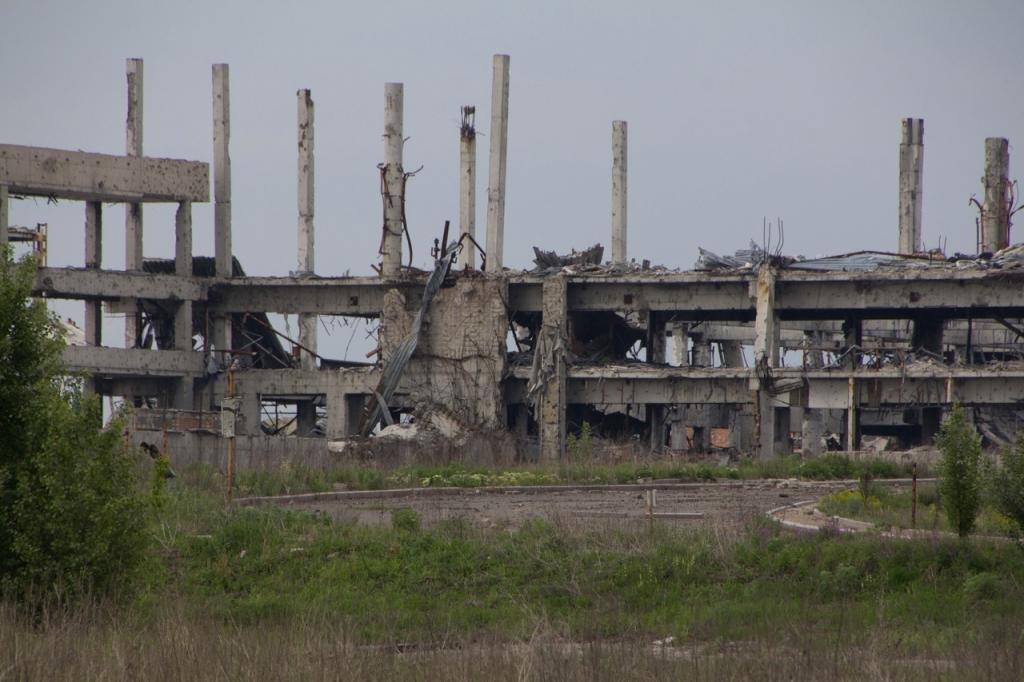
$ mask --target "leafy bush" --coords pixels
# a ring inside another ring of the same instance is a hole
[[[102,429],[102,413],[99,398],[83,396],[79,385],[63,375],[60,360],[63,344],[58,327],[42,302],[30,298],[35,272],[32,260],[12,261],[9,250],[0,254],[0,405],[0,589],[21,597],[72,599],[83,591],[98,593],[109,591],[137,566],[144,549],[144,519],[142,503],[135,489],[135,463],[120,440],[124,422],[116,417],[107,430]]]
[[[994,504],[1001,513],[1014,521],[1020,531],[1024,532],[1024,433],[1018,437],[1013,448],[1005,450],[1002,454],[1002,467],[992,473],[992,495]]]
[[[417,532],[420,528],[421,522],[419,514],[414,509],[404,507],[402,508],[394,509],[391,513],[392,526],[397,530],[408,532]]]
[[[962,538],[972,532],[981,505],[982,479],[981,456],[981,438],[967,421],[962,406],[955,405],[948,419],[943,423],[936,441],[942,453],[940,493],[942,504],[946,510],[950,525]]]

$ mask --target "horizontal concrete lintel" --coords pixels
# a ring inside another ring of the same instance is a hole
[[[7,184],[11,194],[48,197],[63,199],[108,202],[209,201],[209,165],[203,162],[147,157],[121,156],[17,145],[0,145],[0,184]]]
[[[66,366],[70,372],[115,377],[145,377],[156,376],[175,377],[201,375],[204,371],[203,353],[194,351],[111,348],[98,346],[69,346],[64,349],[63,358]]]
[[[385,286],[377,277],[310,278],[287,277],[245,277],[211,281],[209,300],[211,312],[249,312],[256,311],[289,314],[305,313],[362,317],[379,317],[383,306]],[[406,286],[422,288],[422,283],[413,283]]]
[[[35,293],[50,298],[72,299],[111,300],[134,298],[169,300],[203,300],[206,296],[206,286],[201,278],[190,278],[164,274],[73,268],[41,268],[37,270]]]
[[[236,391],[240,394],[257,394],[270,398],[274,396],[307,396],[324,395],[328,396],[349,393],[369,394],[376,387],[381,374],[377,368],[346,368],[335,370],[264,370],[256,369],[235,372]],[[217,377],[218,386],[214,392],[223,391],[226,387],[226,376],[222,374]]]

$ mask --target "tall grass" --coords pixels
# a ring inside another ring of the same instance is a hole
[[[394,468],[379,468],[371,466],[340,466],[318,471],[289,461],[274,469],[244,471],[237,474],[237,494],[241,496],[264,496],[328,491],[341,489],[372,490],[414,487],[473,487],[570,484],[625,484],[653,480],[700,482],[770,478],[796,478],[811,480],[850,479],[869,472],[874,479],[910,476],[909,466],[878,459],[857,462],[844,455],[829,454],[819,458],[805,460],[793,455],[770,460],[743,460],[734,465],[725,465],[657,460],[624,463],[572,462],[559,465],[526,464],[512,468],[504,468],[457,463],[442,465],[417,465]],[[213,487],[219,475],[208,467],[192,466],[184,473],[191,479]]]

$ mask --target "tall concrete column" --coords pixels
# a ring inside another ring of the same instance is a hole
[[[535,352],[543,353],[540,363],[551,362],[553,371],[541,388],[537,408],[537,418],[540,434],[540,459],[554,463],[564,458],[566,443],[567,371],[565,360],[564,342],[568,335],[567,280],[564,276],[559,275],[545,278],[542,284],[542,316],[541,340]]]
[[[297,91],[298,115],[298,262],[298,271],[303,275],[312,275],[315,270],[315,248],[314,215],[315,198],[314,185],[314,105],[309,89]],[[316,359],[313,353],[317,352],[317,314],[299,314],[299,343],[311,352],[301,351],[300,362],[303,369],[316,369]]]
[[[859,449],[861,440],[860,427],[859,387],[855,378],[851,377],[848,383],[848,397],[846,413],[846,450],[851,451]],[[852,370],[857,370],[861,365],[861,348],[863,344],[863,325],[861,320],[855,319],[848,319],[843,323],[844,343],[844,349],[847,355],[845,365]]]
[[[129,58],[126,62],[127,96],[126,139],[126,155],[138,157],[143,156],[143,59]],[[141,271],[143,267],[143,212],[141,203],[126,203],[125,208],[125,271]],[[137,347],[142,323],[141,315],[137,310],[127,313],[125,329],[125,348]]]
[[[175,274],[180,277],[191,277],[193,273],[192,266],[192,234],[191,201],[183,201],[178,204],[175,221]],[[179,303],[174,319],[174,349],[179,350],[191,350],[193,327],[191,300],[184,300]],[[175,409],[189,410],[193,409],[193,376],[186,375],[177,384],[173,400]]]
[[[750,387],[756,391],[755,431],[759,457],[770,458],[777,454],[776,431],[775,400],[771,393],[771,386],[766,380],[769,371],[778,366],[780,328],[774,306],[776,273],[769,265],[763,264],[759,269],[755,294],[756,306],[754,360],[755,367]]]
[[[382,257],[382,277],[388,278],[397,276],[401,270],[402,258],[402,251],[405,179],[403,165],[403,114],[404,106],[403,95],[404,91],[402,83],[385,83],[385,111],[384,146],[385,160],[383,169],[384,199],[384,236],[381,253]]]
[[[9,223],[9,193],[7,184],[0,184],[0,246],[4,246],[8,243],[9,235],[8,231]]]
[[[85,268],[90,269],[100,269],[102,260],[102,204],[98,202],[86,202],[85,209]],[[102,302],[97,300],[86,300],[85,305],[85,314],[84,331],[86,344],[92,346],[102,346]],[[84,382],[85,392],[90,393],[95,392],[95,381],[93,376],[87,376]]]
[[[627,174],[628,170],[627,121],[613,121],[612,128],[612,263],[625,263],[627,259],[627,231],[628,181]]]
[[[85,232],[85,268],[90,269],[100,269],[102,260],[102,203],[86,201]],[[85,304],[85,323],[84,327],[86,344],[97,346],[102,345],[102,305],[100,301],[94,300],[88,300]]]
[[[945,320],[934,316],[916,318],[913,323],[913,330],[911,338],[911,350],[922,349],[940,357],[944,349],[944,338]],[[942,413],[942,407],[925,407],[920,410],[921,445],[929,445],[941,427]]]
[[[803,406],[801,420],[801,451],[803,456],[817,456],[823,453],[822,440],[825,434],[825,422],[823,410],[815,408],[810,408],[805,400]],[[821,333],[816,331],[805,331],[803,352],[805,369],[817,369],[824,365],[821,349]]]
[[[501,272],[503,265],[505,203],[509,99],[509,79],[510,59],[508,55],[493,55],[490,144],[486,255],[486,269],[490,272]]]
[[[981,224],[981,241],[979,252],[994,252],[1009,246],[1009,223],[1008,219],[1009,205],[1009,162],[1008,141],[1004,138],[986,138],[985,143],[984,201]]]
[[[309,89],[297,90],[297,118],[298,166],[297,170],[298,248],[297,266],[300,276],[311,276],[315,270],[315,244],[314,221],[315,198],[314,185],[314,105]],[[298,317],[301,369],[316,370],[317,334],[318,315],[301,312]],[[311,399],[296,403],[296,433],[300,436],[309,436],[316,428],[316,405]]]
[[[923,162],[923,119],[905,118],[902,122],[902,133],[899,162],[899,237],[898,252],[904,254],[912,254],[922,250],[922,184]]]
[[[228,278],[233,276],[231,185],[230,134],[230,103],[229,68],[227,64],[215,64],[212,68],[213,108],[213,159],[215,271],[217,278]],[[213,344],[219,352],[231,349],[232,332],[230,314],[214,318]],[[232,357],[225,355],[220,358],[227,365]]]
[[[667,347],[666,324],[664,316],[656,311],[648,311],[648,317],[647,362],[654,364],[665,364],[667,359]],[[652,452],[659,453],[663,451],[666,439],[666,427],[667,405],[650,403],[647,406],[648,425],[650,430],[650,447]]]
[[[476,240],[475,220],[476,214],[476,151],[475,106],[463,106],[460,133],[460,161],[459,194],[460,218],[459,223],[460,235],[465,234]],[[463,261],[468,268],[476,269],[476,246],[471,242],[464,242]]]

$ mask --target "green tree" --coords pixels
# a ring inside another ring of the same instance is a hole
[[[942,426],[936,440],[942,454],[940,492],[942,504],[946,510],[949,523],[961,537],[969,535],[973,529],[980,506],[982,493],[982,481],[981,438],[968,422],[961,406],[957,404]]]
[[[1002,467],[993,471],[991,477],[992,483],[991,488],[992,500],[999,511],[1013,520],[1017,524],[1019,531],[1024,532],[1024,434],[1019,434],[1013,447],[1002,451]]]
[[[43,303],[30,297],[36,271],[32,259],[12,260],[9,248],[0,253],[0,480],[0,589],[20,597],[71,599],[83,592],[98,594],[119,586],[138,564],[144,548],[144,511],[136,488],[134,462],[120,440],[124,422],[116,417],[107,429],[101,429],[102,414],[99,398],[83,396],[79,383],[65,374],[61,362],[63,339],[58,325]]]

